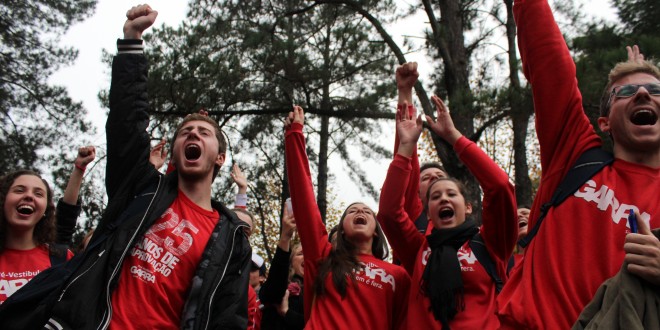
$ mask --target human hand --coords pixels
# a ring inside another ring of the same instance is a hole
[[[126,14],[127,19],[123,27],[124,39],[141,39],[143,31],[152,26],[156,19],[158,12],[154,10],[147,4],[135,6],[128,10]]]
[[[646,221],[642,220],[638,212],[635,212],[638,226],[638,233],[631,233],[626,236],[624,247],[625,255],[625,260],[628,264],[628,271],[655,285],[660,285],[660,241],[651,231]]]
[[[304,125],[304,111],[301,107],[297,105],[293,107],[293,111],[289,112],[288,116],[285,119],[285,129],[289,129],[292,123],[298,123],[302,125]]]
[[[163,137],[160,142],[153,147],[150,152],[149,161],[158,171],[164,164],[168,154],[167,148],[165,148],[166,141]]]
[[[288,208],[285,206],[283,217],[281,223],[281,229],[280,240],[286,242],[290,242],[296,229],[296,225],[295,218],[293,214],[289,214]]]
[[[80,169],[84,172],[88,164],[92,162],[95,158],[96,152],[94,146],[83,146],[78,149],[78,153],[76,158],[74,162],[75,167]]]
[[[415,84],[419,76],[419,72],[417,70],[417,62],[409,62],[401,65],[396,69],[396,79],[398,94],[398,104],[400,105],[404,103],[412,104],[412,91]]]
[[[420,116],[414,117],[409,113],[407,103],[404,103],[403,107],[397,109],[396,118],[397,133],[399,138],[399,144],[398,153],[404,156],[411,157],[416,148],[416,144],[423,129],[423,124]]]
[[[628,57],[628,62],[642,63],[644,60],[644,56],[640,51],[638,46],[636,45],[635,45],[631,47],[630,46],[626,46],[627,53]]]
[[[418,65],[417,62],[410,62],[400,65],[396,70],[396,81],[398,90],[412,90],[419,76],[419,72],[417,70]]]
[[[232,168],[231,175],[232,180],[235,182],[239,189],[239,194],[243,194],[247,192],[248,183],[247,178],[240,169],[237,164],[234,164]]]
[[[452,145],[459,139],[462,135],[455,127],[452,119],[449,113],[449,110],[441,99],[434,94],[431,98],[433,103],[436,105],[437,115],[436,122],[430,116],[426,115],[427,122],[432,130],[436,134]]]
[[[278,305],[276,305],[277,311],[280,316],[285,316],[288,311],[289,307],[288,299],[290,294],[291,293],[287,290],[286,290],[281,303]]]

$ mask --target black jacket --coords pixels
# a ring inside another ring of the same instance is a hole
[[[52,309],[49,324],[59,324],[65,329],[106,329],[112,316],[111,296],[118,283],[123,260],[137,241],[156,220],[166,211],[178,194],[177,171],[165,176],[158,172],[148,161],[150,145],[146,130],[149,120],[147,112],[147,61],[142,54],[119,54],[113,61],[110,109],[106,126],[108,155],[107,159],[106,186],[109,202],[107,209],[75,271],[61,287],[59,297]],[[181,329],[245,329],[247,325],[247,293],[244,289],[248,285],[251,250],[243,228],[248,226],[220,203],[212,202],[213,207],[219,211],[221,217],[208,242],[192,282],[181,318]]]
[[[282,316],[278,313],[275,305],[279,305],[283,299],[289,283],[288,278],[290,263],[290,252],[285,251],[277,246],[274,258],[272,260],[268,278],[259,291],[259,297],[261,302],[264,306],[261,322],[261,330],[295,330],[304,328],[305,322],[303,312],[303,290],[297,295],[290,295],[288,300],[289,308],[286,315]],[[302,277],[297,280],[302,290]]]

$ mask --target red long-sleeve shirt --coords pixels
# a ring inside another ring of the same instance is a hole
[[[318,264],[328,256],[332,248],[315,199],[301,124],[294,123],[285,135],[286,160],[293,210],[303,249],[305,274],[304,281],[308,289],[304,290],[305,316],[307,320],[306,329],[404,329],[404,320],[407,308],[406,300],[410,285],[410,278],[403,268],[378,259],[370,255],[361,254],[357,256],[363,265],[363,269],[355,272],[356,282],[348,280],[346,295],[343,299],[335,288],[329,275],[325,280],[326,294],[319,296],[314,295],[313,284],[319,273]]]
[[[644,220],[651,220],[651,228],[659,227],[660,199],[660,170],[616,159],[614,163],[602,170],[563,203],[549,211],[538,233],[526,250],[522,267],[516,267],[498,298],[498,311],[503,328],[554,329],[569,329],[584,307],[592,298],[600,284],[619,270],[625,255],[623,248],[625,236],[629,231],[626,219],[630,209],[638,210]],[[542,204],[547,202],[571,166],[584,150],[602,145],[582,109],[582,99],[575,76],[575,66],[548,4],[546,0],[517,0],[513,8],[518,28],[518,40],[525,75],[532,86],[536,118],[536,127],[541,150],[542,179],[530,214],[530,226],[534,226]]]
[[[430,253],[425,236],[418,232],[405,210],[404,201],[405,187],[408,183],[410,173],[412,172],[411,159],[400,155],[396,155],[389,169],[381,194],[378,219],[390,243],[397,252],[405,269],[412,270],[412,285],[408,302],[408,329],[442,329],[441,323],[437,321],[429,310],[430,301],[423,293],[420,285],[424,269]],[[505,173],[474,143],[463,137],[456,142],[454,147],[460,158],[476,176],[484,191],[481,235],[502,279],[506,279],[506,265],[516,243],[517,234],[516,206],[514,189]],[[461,265],[466,307],[450,323],[450,327],[458,329],[496,329],[499,325],[495,312],[496,291],[494,283],[485,270],[478,262],[469,246],[469,241],[459,249],[457,256]]]

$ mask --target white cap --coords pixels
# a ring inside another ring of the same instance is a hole
[[[262,266],[264,263],[264,259],[260,256],[254,252],[252,254],[252,262],[254,262],[258,267],[262,267]]]

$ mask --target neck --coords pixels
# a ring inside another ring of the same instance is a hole
[[[6,234],[5,248],[13,249],[18,250],[28,250],[37,247],[37,245],[33,237],[34,228],[30,228],[32,229],[22,231],[18,231],[9,229]]]
[[[373,255],[372,247],[373,239],[372,237],[370,240],[364,241],[354,242],[356,249],[357,254],[362,254]]]
[[[615,143],[613,149],[615,157],[624,160],[628,162],[647,166],[653,168],[660,168],[660,148],[654,152],[646,150],[625,150],[621,147]]]
[[[206,210],[212,210],[211,201],[211,180],[210,176],[200,180],[193,181],[182,178],[179,173],[178,187],[192,202]]]

